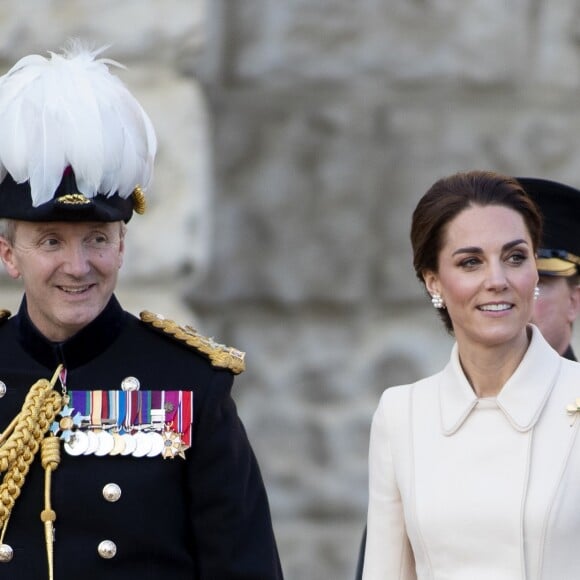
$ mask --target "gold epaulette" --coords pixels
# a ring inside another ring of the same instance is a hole
[[[9,310],[5,309],[0,309],[0,321],[2,321],[9,318],[11,316],[11,312]]]
[[[217,343],[212,338],[206,337],[200,334],[193,328],[189,326],[182,327],[175,322],[164,317],[148,311],[144,311],[140,313],[140,318],[143,322],[147,323],[180,341],[195,349],[208,357],[213,366],[228,369],[234,373],[239,374],[245,370],[245,353],[241,351],[231,347]]]

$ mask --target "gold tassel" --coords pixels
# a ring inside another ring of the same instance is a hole
[[[41,456],[42,465],[45,470],[45,507],[41,514],[41,520],[44,524],[46,549],[49,574],[49,580],[53,580],[54,525],[56,518],[56,514],[51,505],[51,478],[52,472],[56,470],[60,462],[60,440],[54,436],[49,436],[42,439]]]

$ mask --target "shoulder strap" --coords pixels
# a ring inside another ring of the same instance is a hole
[[[242,373],[245,369],[245,353],[232,347],[217,343],[212,338],[206,337],[200,334],[193,328],[189,326],[181,326],[172,320],[166,319],[160,315],[147,311],[140,312],[140,319],[144,322],[162,331],[169,336],[183,343],[206,356],[215,367],[227,369],[236,374]]]

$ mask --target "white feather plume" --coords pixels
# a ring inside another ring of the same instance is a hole
[[[115,193],[127,198],[138,184],[145,191],[152,178],[156,144],[154,128],[147,114],[121,81],[108,70],[110,66],[123,66],[114,61],[96,57],[105,49],[89,50],[77,42],[62,54],[50,53],[50,59],[36,54],[21,58],[0,80],[0,182],[8,172],[17,183],[30,182],[32,200],[35,207],[51,199],[67,166],[72,166],[79,191],[89,198],[101,193],[109,195]]]

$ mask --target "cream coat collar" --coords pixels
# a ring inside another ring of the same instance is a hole
[[[560,370],[561,358],[556,351],[551,348],[535,326],[530,324],[532,331],[532,339],[524,357],[515,372],[505,384],[496,399],[497,404],[515,430],[524,432],[532,428],[538,419],[555,383]],[[452,350],[450,361],[440,374],[439,396],[442,430],[445,435],[451,435],[457,431],[477,405],[479,401],[464,374],[459,361],[457,343]]]

